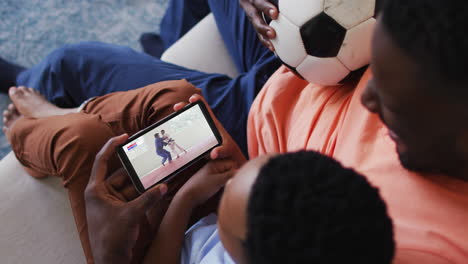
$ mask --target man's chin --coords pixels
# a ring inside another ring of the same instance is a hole
[[[418,165],[418,162],[416,162],[416,158],[409,154],[408,149],[406,145],[399,141],[396,141],[396,151],[398,155],[400,163],[405,169],[416,172],[420,172],[422,171],[422,167]]]
[[[400,163],[404,168],[410,171],[420,173],[431,173],[429,174],[438,173],[443,173],[440,169],[436,168],[432,168],[434,164],[430,164],[424,163],[420,161],[419,157],[414,157],[410,155],[407,153],[402,153],[398,152],[398,155]]]
[[[411,162],[411,160],[408,155],[400,153],[398,153],[399,160],[401,165],[406,169],[411,171],[418,172],[420,171],[419,168],[420,170],[419,166],[415,166],[417,165],[413,163],[415,162]]]
[[[458,158],[454,151],[444,150],[446,151],[440,151],[441,148],[430,148],[433,149],[439,150],[435,155],[436,151],[431,151],[429,148],[421,151],[415,151],[412,147],[410,152],[410,149],[407,145],[397,141],[396,153],[397,152],[400,163],[404,168],[410,171],[415,172],[429,174],[435,174],[456,175],[460,173],[460,168],[463,168],[466,163],[466,159]]]

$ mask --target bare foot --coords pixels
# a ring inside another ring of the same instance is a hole
[[[15,106],[19,114],[23,115],[27,117],[38,118],[60,115],[77,112],[77,108],[68,109],[64,108],[60,108],[54,105],[49,102],[36,90],[32,88],[29,88],[22,86],[18,87],[11,87],[9,90],[9,95]]]
[[[10,144],[12,143],[11,138],[11,129],[14,125],[22,116],[14,104],[10,104],[7,108],[3,113],[3,129],[2,127],[3,132],[6,136],[7,139]],[[47,177],[47,174],[43,174],[36,171],[30,168],[23,166],[23,167],[27,173],[36,178],[43,178]]]
[[[2,129],[8,140],[11,144],[9,132],[11,130],[10,129],[13,125],[21,116],[16,107],[12,104],[11,103],[3,113],[3,127]]]

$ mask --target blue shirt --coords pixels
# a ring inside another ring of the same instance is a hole
[[[234,262],[224,248],[219,238],[217,226],[217,216],[214,214],[210,214],[195,224],[186,232],[184,245],[181,254],[181,264],[234,264]]]

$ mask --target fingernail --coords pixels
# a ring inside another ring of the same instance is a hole
[[[274,16],[275,12],[273,9],[270,9],[269,12],[270,17]]]

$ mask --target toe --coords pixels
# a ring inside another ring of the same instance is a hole
[[[15,105],[13,104],[9,104],[8,109],[8,110],[12,112],[12,114],[19,114],[19,112]]]
[[[4,111],[3,116],[3,122],[4,126],[8,126],[8,124],[10,121],[12,117],[11,118],[11,114],[10,112],[6,112],[6,114]]]
[[[36,89],[32,88],[26,88],[30,91],[29,92],[37,94],[39,94],[39,93]]]
[[[11,99],[14,101],[14,99],[20,97],[24,96],[24,86],[23,88],[21,87],[17,87],[13,89],[11,89],[9,90],[9,94]]]
[[[9,104],[7,109],[10,111],[12,111],[12,112],[16,110],[16,106],[15,108],[14,104]]]
[[[16,92],[22,95],[28,94],[29,92],[28,88],[24,86],[19,86],[18,88],[18,92]]]
[[[15,94],[18,90],[18,88],[16,87],[10,87],[9,90],[9,94],[10,96]]]

